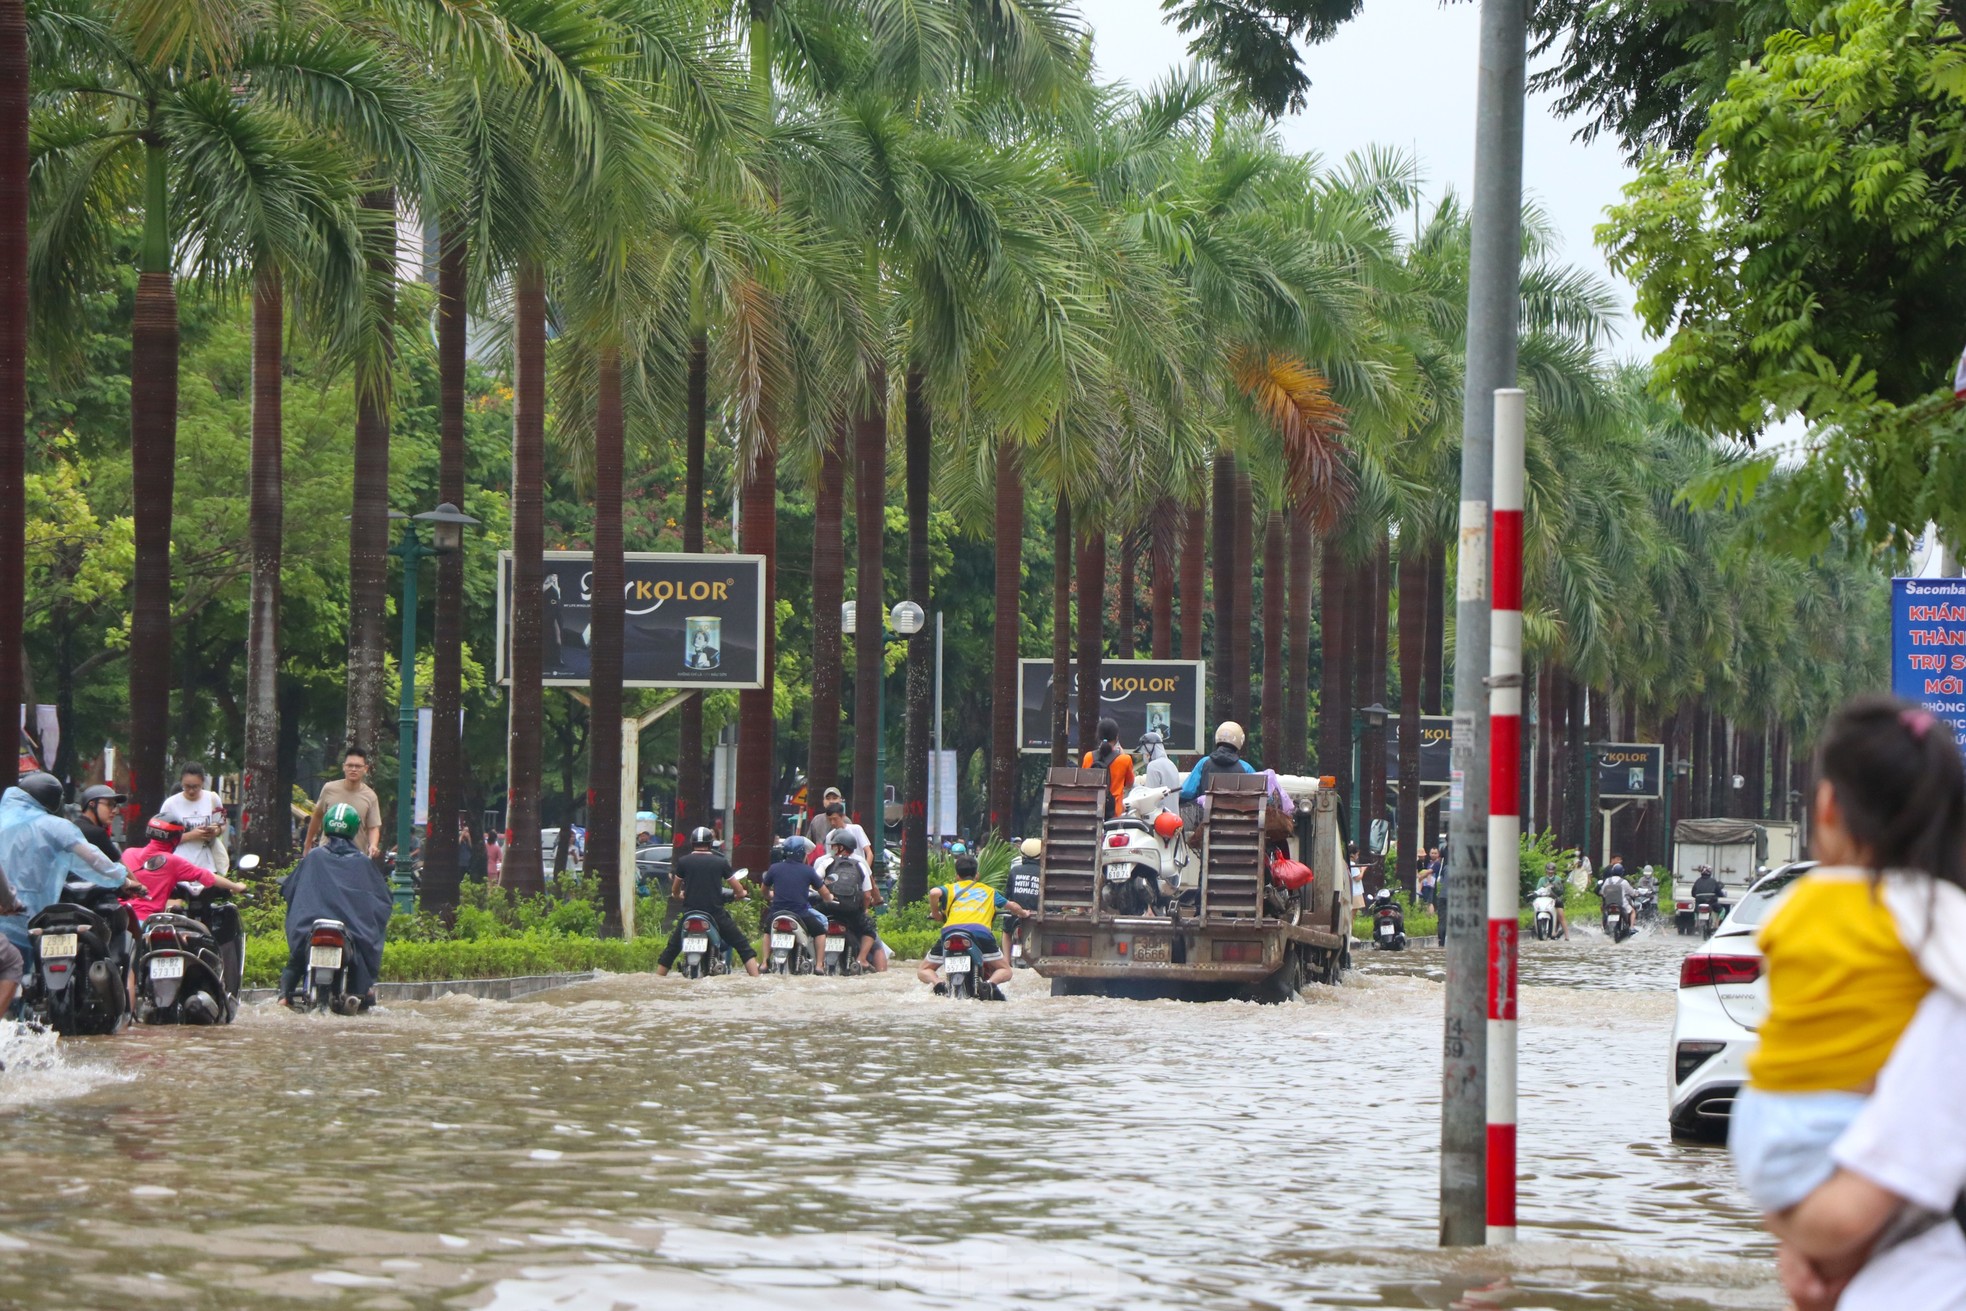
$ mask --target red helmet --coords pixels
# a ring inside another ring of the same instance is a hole
[[[1152,822],[1154,830],[1160,838],[1171,840],[1183,827],[1181,818],[1173,812],[1161,811]]]
[[[171,849],[176,848],[186,832],[185,826],[179,822],[160,814],[150,818],[146,827],[146,836],[153,842],[160,843]]]

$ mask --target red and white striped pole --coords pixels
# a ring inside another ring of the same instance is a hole
[[[1513,388],[1494,391],[1493,565],[1489,695],[1490,723],[1489,856],[1488,885],[1487,1138],[1486,1240],[1490,1245],[1515,1242],[1517,1170],[1517,962],[1519,919],[1520,782],[1525,392]]]

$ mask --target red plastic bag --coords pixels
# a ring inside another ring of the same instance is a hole
[[[1289,858],[1279,851],[1270,862],[1270,876],[1273,883],[1286,889],[1294,891],[1303,887],[1312,881],[1314,876],[1311,868],[1301,862]]]

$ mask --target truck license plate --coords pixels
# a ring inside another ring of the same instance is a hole
[[[43,958],[72,958],[78,954],[78,935],[74,933],[61,933],[59,934],[46,934],[41,938],[40,953]]]
[[[972,964],[971,958],[967,955],[955,955],[948,957],[945,961],[945,972],[951,974],[961,974],[970,972]]]
[[[1136,939],[1131,946],[1131,958],[1136,962],[1153,962],[1166,963],[1170,958],[1169,942],[1164,939]]]
[[[343,947],[315,946],[310,949],[310,968],[335,970],[341,968],[343,957]]]
[[[794,934],[786,933],[772,933],[771,938],[771,947],[775,950],[789,950],[795,946],[796,939]]]
[[[159,980],[180,978],[184,975],[185,962],[182,956],[154,956],[149,963],[149,977],[153,980]]]
[[[705,953],[708,949],[708,936],[686,936],[683,943],[684,951],[692,953]]]

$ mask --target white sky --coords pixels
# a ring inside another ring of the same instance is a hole
[[[1331,42],[1306,49],[1305,67],[1312,84],[1306,109],[1278,125],[1292,149],[1318,152],[1333,162],[1359,147],[1380,143],[1418,156],[1430,202],[1449,186],[1467,201],[1471,192],[1479,5],[1465,1],[1442,6],[1437,0],[1370,0]],[[1561,235],[1563,258],[1612,279],[1591,239],[1604,207],[1617,201],[1628,172],[1615,145],[1602,138],[1587,146],[1572,138],[1578,124],[1556,118],[1546,98],[1531,97],[1525,121],[1524,193],[1542,206]],[[1144,87],[1187,58],[1184,37],[1163,21],[1157,0],[1077,0],[1093,31],[1099,76]],[[1622,357],[1649,357],[1652,351],[1627,316],[1612,349]],[[1631,305],[1630,288],[1612,281],[1621,306]]]

